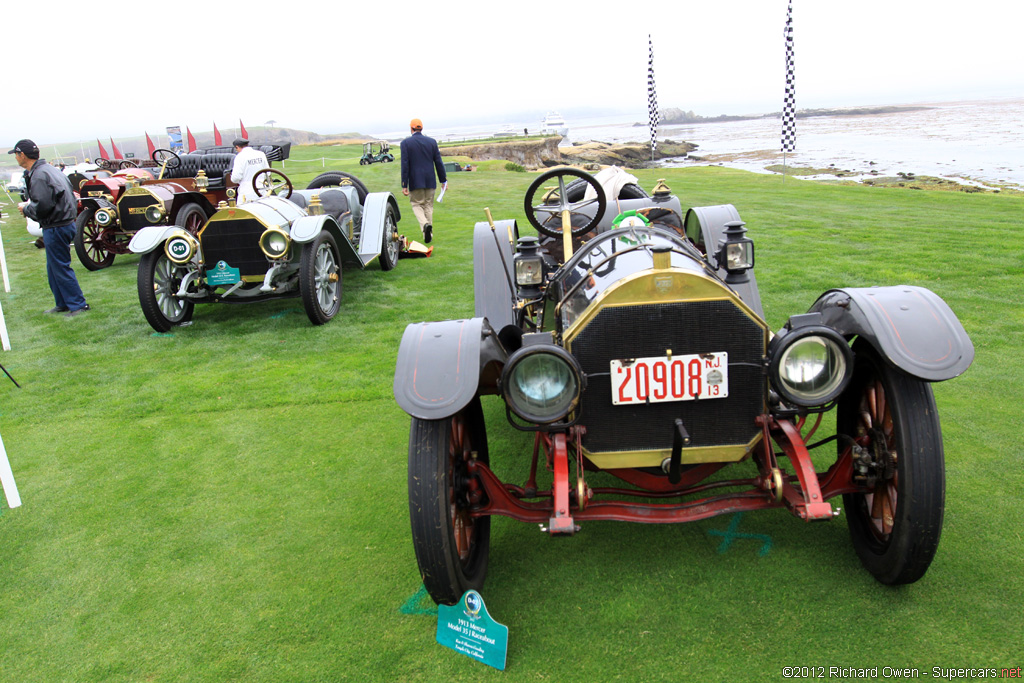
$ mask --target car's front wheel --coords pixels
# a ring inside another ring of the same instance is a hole
[[[101,243],[101,238],[104,231],[94,220],[95,208],[84,208],[76,219],[76,229],[74,239],[75,250],[80,260],[87,270],[94,271],[109,267],[114,260],[115,254],[107,250]]]
[[[856,365],[852,381],[840,400],[837,418],[837,433],[852,437],[855,447],[846,439],[840,439],[840,448],[853,447],[870,466],[870,493],[843,494],[847,519],[854,547],[863,564],[880,583],[893,585],[913,583],[926,572],[936,552],[943,523],[945,486],[943,445],[939,420],[933,394],[929,384],[892,368],[867,344],[855,345]]]
[[[315,325],[321,325],[331,320],[339,310],[342,287],[340,253],[334,237],[328,231],[322,231],[313,241],[303,246],[300,262],[300,291],[304,306],[310,321]]]
[[[394,268],[397,264],[401,245],[399,236],[397,232],[397,222],[395,216],[395,211],[393,207],[389,205],[386,210],[380,258],[380,263],[382,271],[388,271]]]
[[[141,308],[147,320],[156,331],[164,333],[170,331],[173,327],[182,325],[191,321],[195,304],[190,300],[177,296],[183,279],[190,270],[187,265],[177,265],[168,259],[162,247],[158,248],[143,255],[139,264],[138,279],[138,291]]]
[[[455,604],[467,589],[481,589],[487,573],[490,536],[490,516],[473,517],[471,513],[469,464],[474,460],[487,464],[488,456],[485,424],[479,400],[475,398],[467,407],[452,417],[440,420],[411,419],[408,482],[410,518],[415,552],[424,587],[437,604]]]

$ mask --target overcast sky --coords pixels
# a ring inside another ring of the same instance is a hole
[[[273,119],[277,125],[322,133],[395,131],[405,129],[411,116],[423,119],[426,129],[471,124],[539,120],[547,110],[559,110],[570,120],[592,111],[646,114],[648,32],[653,38],[658,105],[691,110],[705,116],[781,111],[784,81],[784,29],[787,0],[682,0],[644,3],[571,0],[505,3],[456,0],[432,2],[224,2],[212,0],[174,14],[162,3],[77,3],[71,7],[44,2],[19,3],[9,14],[5,35],[7,85],[2,110],[2,145],[27,136],[40,144],[159,133],[170,125],[189,126],[193,132],[236,129],[240,118],[251,129]],[[797,108],[811,108],[1024,96],[1024,61],[1020,44],[1024,5],[1018,0],[793,0]]]

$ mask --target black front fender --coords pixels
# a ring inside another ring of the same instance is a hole
[[[833,289],[823,294],[810,308],[810,312],[821,312],[824,323],[847,337],[854,335],[862,337],[878,350],[895,366],[911,375],[927,381],[947,380],[962,374],[972,363],[974,356],[973,345],[958,318],[941,298],[928,289],[914,286],[893,286],[889,287]]]
[[[514,306],[516,299],[513,266],[519,228],[514,220],[496,221],[494,230],[487,222],[476,223],[474,230],[474,283],[475,315],[486,319],[499,330],[506,326],[516,324],[516,315]]]
[[[104,208],[116,209],[116,205],[110,201],[102,197],[82,197],[80,201],[83,210],[91,208],[95,211]]]
[[[495,393],[498,377],[508,355],[488,321],[482,317],[465,320],[417,323],[408,325],[403,335],[397,359],[393,390],[396,401],[405,412],[417,418],[435,420],[451,416],[467,405],[478,393]]]

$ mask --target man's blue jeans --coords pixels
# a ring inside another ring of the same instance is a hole
[[[48,281],[58,309],[78,310],[84,308],[87,303],[71,266],[70,243],[74,237],[77,225],[73,222],[67,225],[43,229],[43,237],[46,256],[46,266]]]

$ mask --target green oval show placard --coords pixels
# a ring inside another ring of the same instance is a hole
[[[505,670],[507,651],[508,627],[491,619],[481,595],[472,589],[465,593],[455,606],[438,605],[437,642],[452,649],[500,670]]]

